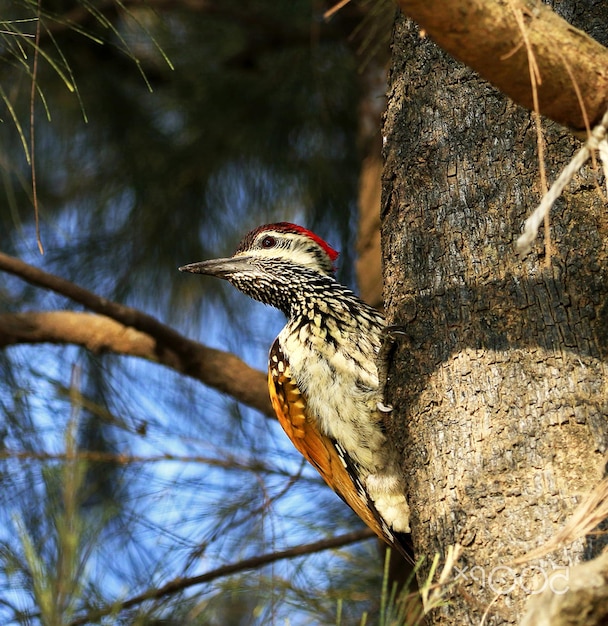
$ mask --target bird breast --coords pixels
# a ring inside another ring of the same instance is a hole
[[[386,439],[377,407],[380,398],[378,372],[375,360],[380,338],[371,332],[357,333],[347,331],[335,320],[319,320],[312,318],[303,323],[289,322],[279,335],[279,344],[289,363],[292,377],[306,400],[308,418],[316,420],[319,431],[340,443],[356,462],[370,471],[377,469]]]

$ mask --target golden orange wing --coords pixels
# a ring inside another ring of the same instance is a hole
[[[306,400],[290,375],[289,364],[276,339],[270,351],[268,382],[272,404],[282,427],[296,448],[319,472],[325,481],[379,537],[403,553],[404,549],[382,519],[368,495],[364,486],[357,477],[357,466],[339,444],[318,431],[315,418],[307,414]]]

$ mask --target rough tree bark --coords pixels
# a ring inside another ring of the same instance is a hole
[[[599,122],[608,105],[608,51],[588,34],[605,31],[606,7],[603,1],[580,3],[580,7],[566,0],[552,2],[568,20],[576,19],[576,11],[584,11],[585,31],[576,29],[547,5],[537,0],[398,0],[399,5],[404,14],[417,21],[443,49],[475,70],[513,100],[530,109],[535,105],[530,79],[530,50],[533,55],[538,78],[537,85],[538,105],[541,113],[573,129],[585,130],[588,123],[593,125]],[[582,99],[587,120],[581,106]]]
[[[595,546],[583,541],[526,565],[515,566],[512,561],[551,537],[563,524],[583,496],[604,476],[608,440],[607,368],[608,342],[608,251],[605,194],[592,167],[587,166],[552,212],[552,256],[547,264],[540,240],[533,254],[522,261],[513,248],[524,219],[540,197],[536,136],[532,116],[420,35],[418,26],[401,16],[395,29],[388,109],[384,127],[386,163],[383,180],[382,225],[386,311],[389,323],[404,325],[408,337],[397,346],[388,386],[389,400],[396,408],[388,429],[403,448],[414,543],[419,555],[426,554],[425,575],[435,552],[444,557],[449,545],[460,543],[465,551],[452,577],[456,584],[444,592],[449,603],[431,612],[430,623],[478,624],[487,611],[486,624],[514,623],[518,618],[531,591],[545,587],[553,568],[589,556]],[[567,131],[551,123],[544,124],[549,177],[552,181],[579,145]],[[562,2],[571,15],[585,16],[574,2]]]

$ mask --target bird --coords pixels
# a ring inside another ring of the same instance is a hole
[[[268,385],[271,402],[280,424],[295,447],[316,469],[331,489],[383,540],[411,563],[413,558],[409,520],[410,516],[398,451],[388,437],[384,420],[391,407],[384,404],[382,350],[386,337],[386,323],[382,315],[336,279],[336,262],[339,253],[320,237],[304,227],[286,221],[258,226],[242,239],[232,257],[207,260],[182,266],[179,271],[213,276],[226,280],[245,295],[283,311],[288,321],[270,347],[268,363]]]

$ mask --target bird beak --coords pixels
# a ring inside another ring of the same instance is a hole
[[[221,278],[226,279],[236,273],[253,270],[249,257],[243,256],[235,256],[237,257],[215,259],[194,263],[179,267],[179,271],[186,272],[209,275]]]

